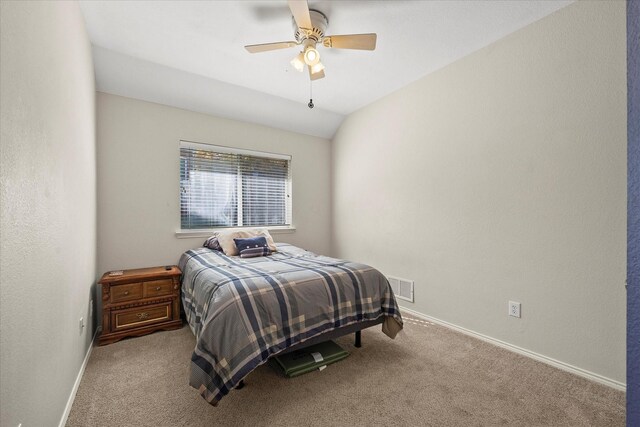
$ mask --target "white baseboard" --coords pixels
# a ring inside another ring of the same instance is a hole
[[[454,330],[492,344],[519,354],[547,364],[562,370],[605,385],[621,391],[626,391],[626,384],[603,376],[558,360],[549,357],[511,344],[476,332],[439,319],[435,318],[405,307],[400,307],[401,312],[405,312],[414,316]]]
[[[91,342],[79,371],[67,402],[66,406],[59,424],[59,427],[64,427],[66,424],[69,415],[79,387],[82,378],[87,364],[94,346],[95,340],[101,328],[97,328],[94,334]]]

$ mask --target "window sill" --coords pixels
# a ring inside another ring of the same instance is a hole
[[[266,228],[270,234],[284,234],[293,233],[297,230],[295,226],[291,225],[292,226],[283,226],[261,227],[250,227],[228,228],[215,228],[211,229],[191,230],[179,230],[175,232],[175,236],[180,239],[197,238],[207,237],[211,236],[215,232],[227,230],[237,230],[239,231],[254,228]]]

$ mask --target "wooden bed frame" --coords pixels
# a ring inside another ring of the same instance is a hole
[[[278,356],[302,349],[319,343],[331,340],[353,333],[355,333],[355,347],[359,349],[362,345],[361,340],[361,331],[364,329],[375,326],[384,322],[384,316],[380,316],[378,319],[361,322],[341,327],[321,334],[303,342],[288,348],[279,353]],[[244,380],[241,380],[235,388],[237,390],[242,389],[245,385]]]

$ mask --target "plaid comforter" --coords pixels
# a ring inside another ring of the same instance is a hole
[[[287,348],[330,330],[362,321],[374,320],[384,315],[383,331],[392,338],[402,329],[402,319],[392,291],[386,279],[380,272],[369,266],[317,255],[291,245],[279,243],[277,252],[270,256],[244,259],[226,256],[221,252],[203,248],[186,251],[178,262],[182,272],[182,298],[187,320],[198,341],[191,360],[190,385],[198,390],[207,401],[214,405],[254,369],[267,361],[269,357]]]

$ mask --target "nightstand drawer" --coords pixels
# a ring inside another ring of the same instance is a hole
[[[144,298],[154,297],[158,296],[171,295],[174,284],[172,279],[163,279],[161,280],[157,280],[145,282],[143,284],[143,290]]]
[[[138,327],[150,324],[157,323],[169,320],[172,320],[171,302],[145,306],[129,309],[117,310],[112,311],[112,326],[113,330],[119,330]]]
[[[139,299],[143,297],[142,290],[142,283],[132,283],[130,284],[117,285],[111,287],[111,303],[121,302]]]

